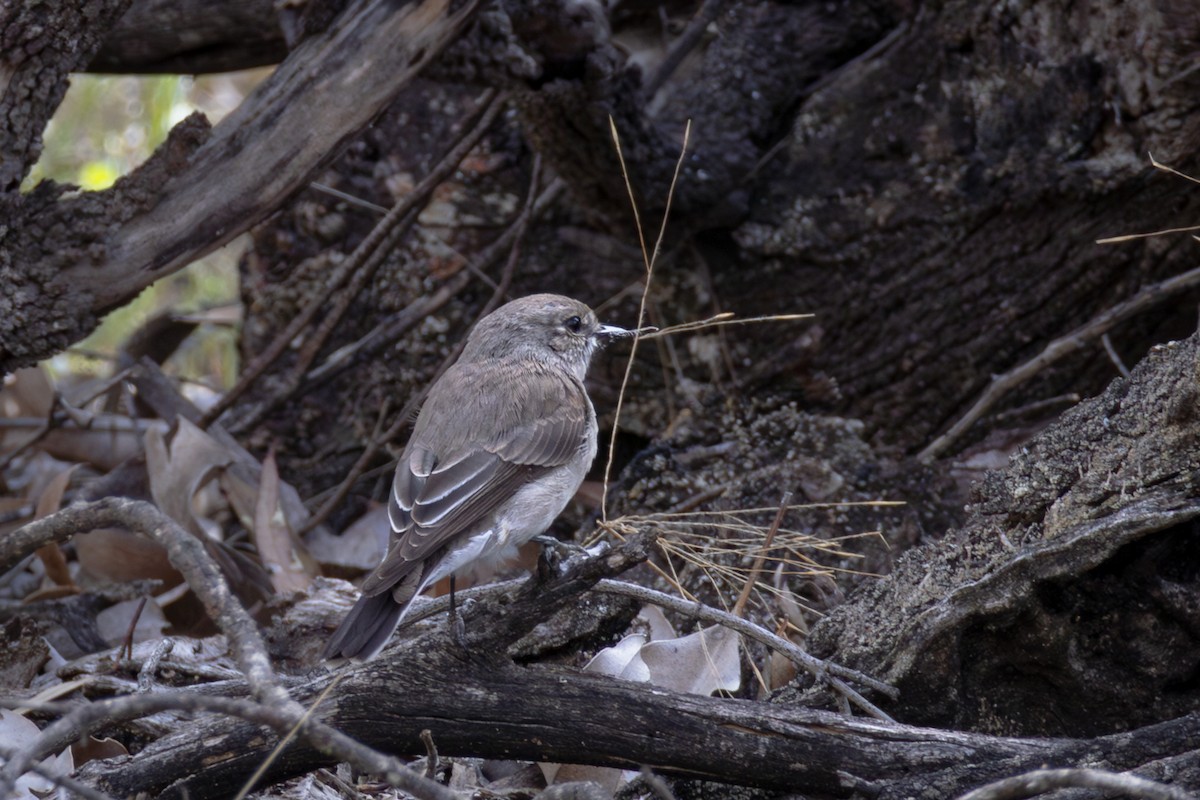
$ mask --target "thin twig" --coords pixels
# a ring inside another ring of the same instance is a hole
[[[728,613],[696,602],[690,602],[662,592],[637,585],[604,578],[593,589],[602,592],[627,596],[714,624],[719,624],[778,651],[820,679],[832,676],[850,680],[873,689],[894,700],[899,698],[898,689],[858,671],[821,660],[807,653],[793,643],[759,626]],[[880,719],[890,720],[889,716],[869,703],[865,703],[864,710]]]
[[[355,342],[337,350],[307,376],[300,390],[306,392],[342,373],[354,365],[374,356],[421,320],[442,306],[468,285],[472,272],[461,272],[445,282],[434,295],[419,299],[402,311],[381,322],[370,332]],[[539,217],[566,188],[561,179],[555,179],[537,198],[530,216],[521,215],[490,245],[476,258],[476,268],[485,269],[510,250],[518,234],[530,220]]]
[[[297,393],[308,369],[343,318],[346,311],[378,269],[392,254],[417,221],[420,211],[414,209],[388,229],[388,235],[380,247],[370,252],[360,266],[352,272],[349,283],[341,290],[331,296],[325,290],[320,293],[322,304],[328,310],[305,336],[294,360],[280,384],[271,390],[269,395],[227,424],[232,434],[241,434],[259,425],[265,418]],[[380,222],[381,226],[389,221],[390,217]],[[355,251],[356,255],[366,242]]]
[[[159,641],[140,667],[137,677],[137,692],[146,693],[152,690],[156,673],[162,661],[174,648],[174,639],[167,637]],[[132,660],[132,650],[129,658]]]
[[[1113,773],[1097,769],[1081,768],[1037,770],[991,783],[960,796],[958,800],[1020,800],[1060,789],[1079,788],[1097,789],[1118,794],[1122,797],[1140,800],[1196,800],[1196,795],[1180,787],[1169,786],[1127,773]]]
[[[722,312],[707,319],[687,322],[665,327],[660,330],[645,334],[642,338],[650,339],[682,333],[688,333],[709,328],[765,322],[782,321],[790,321],[813,318],[815,314],[803,313],[768,315],[745,318],[736,318],[733,312]]]
[[[1106,333],[1101,336],[1101,341],[1110,360],[1121,376],[1126,379],[1130,377],[1130,372],[1128,368],[1124,363],[1112,342],[1109,333]]]
[[[612,466],[615,458],[616,440],[625,393],[630,379],[646,315],[647,302],[655,263],[660,250],[677,184],[687,150],[691,127],[690,118],[685,126],[680,154],[670,185],[658,236],[652,253],[648,252],[639,212],[626,164],[621,148],[619,135],[614,119],[609,115],[610,127],[625,185],[627,189],[635,221],[641,250],[646,268],[646,278],[641,297],[637,319],[638,332],[634,336],[618,396],[603,477],[601,504],[601,521],[607,521],[607,500]]]
[[[419,392],[409,399],[392,424],[382,436],[373,438],[335,491],[300,529],[298,535],[302,535],[323,522],[344,499],[367,468],[381,447],[396,437],[404,427],[410,423],[413,413],[422,402],[433,383],[457,358],[465,344],[465,336],[440,365],[432,380],[428,381]],[[534,162],[526,204],[510,229],[512,235],[503,237],[509,242],[509,257],[499,282],[479,316],[482,317],[498,306],[510,287],[520,252],[519,246],[531,220],[535,216],[540,196],[536,190],[540,172],[540,158]]]
[[[947,449],[1005,395],[1056,361],[1083,348],[1116,325],[1160,303],[1173,295],[1200,285],[1200,267],[1142,289],[1136,295],[1104,311],[1070,333],[1052,341],[1035,357],[994,378],[976,402],[947,432],[936,439],[917,455],[919,460],[928,462]]]
[[[742,617],[747,602],[773,542],[788,508],[788,504],[792,495],[792,491],[785,491],[781,501],[779,509],[766,535],[759,552],[753,562],[742,590],[736,601],[732,612],[735,617]]]
[[[372,235],[355,249],[349,260],[355,262],[350,282],[335,297],[331,305],[314,330],[307,335],[282,385],[230,428],[235,433],[252,428],[300,389],[306,373],[352,304],[383,263],[388,259],[417,220],[420,208],[436,188],[452,175],[462,161],[478,144],[507,104],[507,95],[489,90],[489,96],[467,130],[416,188],[381,221],[375,230],[384,229],[380,236]],[[324,298],[326,306],[330,306],[327,294]]]
[[[432,733],[429,729],[423,729],[419,735],[422,742],[426,748],[426,768],[425,775],[428,780],[435,780],[438,764],[438,753]]]
[[[287,734],[280,739],[267,757],[257,767],[254,772],[250,775],[236,795],[234,800],[243,800],[255,786],[272,764],[276,762],[283,751],[308,721],[314,711],[340,682],[345,673],[336,675],[306,709],[304,715],[293,724]]]
[[[1155,159],[1152,153],[1147,153],[1153,167],[1159,170],[1163,171],[1191,182],[1200,184],[1200,180],[1192,176],[1175,169]]]
[[[28,750],[60,751],[74,741],[102,727],[167,711],[202,712],[226,715],[284,732],[290,730],[296,722],[288,712],[245,698],[235,698],[178,690],[107,698],[83,704],[48,702],[0,698],[0,707],[31,710],[46,714],[61,714],[60,718],[46,727]],[[397,758],[381,754],[320,723],[307,719],[302,732],[317,749],[354,766],[364,772],[383,775],[390,784],[425,800],[456,800],[457,795],[435,782],[428,781],[410,770]],[[318,742],[311,740],[310,733],[334,737],[327,743],[336,753],[330,753]],[[10,764],[24,756],[19,752],[9,759]]]
[[[420,184],[397,203],[346,260],[340,264],[322,291],[311,300],[243,371],[238,381],[200,420],[199,427],[204,428],[232,406],[263,373],[270,366],[275,363],[321,309],[325,308],[331,295],[341,289],[350,278],[377,251],[382,250],[385,254],[391,249],[388,245],[398,225],[439,185],[457,168],[463,156],[454,157],[468,137],[474,136],[479,126],[475,124],[470,127],[462,140],[444,156]],[[497,98],[496,90],[488,90],[481,98],[478,114],[488,115],[503,105]]]
[[[27,439],[6,455],[0,458],[0,472],[6,471],[12,462],[28,449],[43,439],[56,425],[60,424],[61,415],[57,412],[61,398],[56,391],[53,401],[45,419],[41,421],[34,433]]]
[[[133,649],[133,643],[136,626],[145,607],[148,597],[142,596],[133,614],[126,631],[118,657],[132,659]]]
[[[290,697],[276,678],[263,640],[254,622],[236,598],[203,543],[148,502],[110,496],[94,503],[73,505],[18,529],[0,540],[0,561],[20,557],[47,543],[62,540],[78,532],[104,527],[123,527],[164,544],[172,565],[179,570],[225,637],[256,701],[250,704],[281,738],[298,726],[305,739],[322,754],[351,763],[363,771],[385,773],[393,785],[426,799],[453,800],[454,793],[404,769],[396,760],[360,744],[344,734],[307,716],[307,710]],[[96,702],[76,710],[45,728],[36,740],[10,758],[0,771],[0,797],[8,795],[19,776],[47,754],[57,751],[97,725],[110,722],[119,714],[113,707]],[[135,717],[154,712],[136,711],[165,696],[159,692],[123,697],[109,702]]]
[[[309,187],[317,191],[324,193],[342,200],[350,204],[382,215],[386,215],[390,209],[384,206],[368,201],[364,199],[321,183],[315,181],[309,183]]]
[[[705,0],[701,7],[690,21],[666,57],[647,81],[644,88],[646,99],[652,98],[699,42],[708,27],[716,17],[723,0]]]
[[[1200,230],[1200,225],[1172,228],[1143,233],[1121,235],[1112,237],[1101,238],[1096,240],[1096,244],[1109,244],[1122,243],[1135,240],[1189,232]]]

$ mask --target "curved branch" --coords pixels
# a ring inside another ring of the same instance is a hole
[[[1076,788],[1090,788],[1119,793],[1121,797],[1136,798],[1140,800],[1195,800],[1195,795],[1183,789],[1169,786],[1132,775],[1112,773],[1096,769],[1059,769],[1055,770],[1038,770],[997,781],[963,795],[959,800],[1020,800],[1059,789]]]
[[[424,797],[452,800],[454,795],[439,785],[406,771],[399,761],[363,746],[344,734],[310,718],[305,708],[293,700],[276,678],[263,641],[252,619],[233,595],[219,568],[204,548],[203,543],[149,503],[125,498],[109,498],[89,504],[75,505],[24,526],[15,546],[8,546],[3,558],[20,558],[23,548],[58,540],[99,527],[123,527],[154,539],[166,548],[172,565],[181,572],[207,612],[226,636],[236,660],[268,722],[281,738],[297,727],[310,746],[327,757],[349,760],[365,771],[384,774],[393,785]],[[87,720],[104,719],[110,709],[93,704],[51,726],[31,745],[13,756],[0,771],[0,796],[42,755],[76,727],[87,728]],[[151,694],[144,702],[155,702]]]
[[[452,9],[450,0],[427,0],[402,4],[381,0],[353,0],[328,30],[303,42],[286,61],[204,139],[196,119],[182,126],[185,136],[174,136],[148,164],[107,191],[56,202],[52,191],[21,207],[30,224],[17,218],[11,226],[20,234],[8,243],[20,278],[38,284],[28,292],[35,300],[12,308],[0,328],[0,373],[48,356],[90,332],[96,316],[135,297],[143,288],[225,244],[267,216],[308,181],[313,172],[338,154],[343,144],[368,124],[440,51],[463,31],[478,5],[474,0]],[[32,346],[26,341],[39,326],[55,333]],[[26,295],[18,284],[11,295],[19,299]]]

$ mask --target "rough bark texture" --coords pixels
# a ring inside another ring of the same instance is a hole
[[[1187,785],[1196,771],[1192,750],[1200,739],[1200,720],[1194,715],[1120,735],[1088,739],[1003,737],[857,720],[803,707],[683,695],[558,667],[519,667],[497,654],[554,606],[570,600],[587,582],[564,580],[512,595],[504,605],[485,604],[468,613],[469,654],[456,647],[444,630],[411,637],[371,664],[348,667],[317,712],[322,719],[373,746],[400,753],[422,753],[419,733],[430,730],[441,754],[548,760],[632,768],[646,763],[666,774],[803,793],[814,798],[860,796],[899,798],[922,794],[950,797],[987,780],[1042,766],[1087,763],[1117,770],[1141,768],[1162,778],[1153,762],[1172,762],[1175,779]],[[221,798],[240,786],[276,743],[258,727],[211,717],[186,730],[153,743],[131,760],[87,765],[80,775],[116,797],[148,792],[166,797]],[[279,780],[325,762],[318,753],[301,741],[292,744],[273,765],[267,780]],[[323,674],[305,681],[290,681],[289,692],[303,703],[311,703],[328,685],[332,676]]]
[[[474,5],[452,11],[445,1],[399,6],[365,0],[352,6],[326,33],[310,39],[206,139],[200,119],[178,128],[148,163],[106,192],[90,193],[75,201],[55,202],[62,189],[45,182],[30,197],[17,194],[17,185],[33,162],[22,152],[4,160],[7,169],[21,169],[0,182],[9,226],[2,253],[6,281],[0,337],[0,369],[8,371],[56,353],[92,330],[96,315],[129,301],[157,278],[172,273],[243,232],[307,182],[310,172],[338,153],[342,143],[373,118],[411,77],[464,28]],[[62,95],[31,105],[20,83],[9,82],[0,100],[0,117],[33,105],[47,117]],[[36,21],[18,19],[12,22],[12,36],[37,31]],[[314,107],[337,123],[312,125]],[[92,40],[105,31],[108,20],[96,20],[90,29]],[[61,77],[77,63],[56,61]],[[373,60],[374,69],[362,74],[363,58]],[[80,12],[78,25],[91,20]],[[76,58],[85,64],[90,52]]]
[[[902,8],[851,4],[836,11],[764,3],[732,7],[712,25],[718,34],[651,100],[639,94],[640,73],[653,73],[656,53],[644,45],[645,20],[632,13],[614,19],[613,41],[587,15],[559,20],[572,33],[550,49],[528,25],[529,8],[489,11],[487,25],[525,47],[535,78],[516,82],[521,127],[493,137],[487,172],[464,173],[453,205],[496,199],[488,213],[426,215],[425,222],[464,253],[492,238],[471,223],[502,224],[526,190],[520,133],[568,183],[577,204],[559,208],[526,234],[511,294],[554,289],[598,303],[640,277],[636,243],[611,145],[607,114],[615,117],[649,237],[654,235],[685,116],[696,118],[652,307],[656,321],[669,323],[731,308],[741,314],[813,311],[814,322],[703,334],[670,349],[644,350],[630,427],[649,438],[664,430],[689,394],[762,391],[864,422],[867,440],[913,452],[951,424],[996,374],[1035,354],[1041,346],[1143,286],[1191,265],[1183,238],[1098,246],[1097,237],[1185,223],[1197,197],[1178,178],[1146,172],[1145,150],[1186,169],[1196,136],[1189,74],[1165,80],[1191,47],[1194,18],[1174,4],[1099,5],[1075,17],[1043,7],[1009,17],[972,4],[932,5],[916,15]],[[401,338],[385,362],[309,398],[284,405],[277,417],[318,490],[332,483],[354,457],[311,460],[345,438],[346,424],[370,432],[384,397],[405,397],[424,382],[447,348],[420,327]],[[321,295],[320,265],[353,248],[370,216],[312,194],[258,235],[246,290],[272,331],[303,298]],[[447,115],[465,111],[469,91],[433,84],[408,95],[327,182],[388,205],[392,187],[437,157]],[[1010,449],[1064,406],[1040,406],[1045,397],[1098,392],[1116,372],[1098,343],[1084,357],[1057,363],[971,432],[985,453]],[[379,311],[402,308],[442,279],[445,257],[428,237],[414,237],[355,302],[359,312],[337,329],[322,353],[354,341]],[[1111,333],[1116,350],[1132,362],[1154,341],[1187,332],[1192,310],[1183,297],[1177,307],[1126,324]],[[437,330],[453,343],[489,292],[474,283],[437,315]],[[602,365],[594,383],[601,399],[612,396],[612,378]],[[633,305],[625,300],[606,311],[613,321],[628,321]],[[371,401],[347,409],[345,397],[361,398],[364,379]],[[302,270],[291,270],[295,252],[307,260]],[[265,340],[250,338],[248,354]]]
[[[0,120],[29,107],[1,144],[0,370],[60,350],[92,326],[92,316],[269,214],[243,264],[246,357],[263,350],[302,307],[318,302],[317,326],[338,302],[349,309],[322,342],[305,330],[223,420],[254,450],[278,442],[281,469],[306,498],[340,483],[362,451],[429,380],[494,292],[560,291],[601,306],[605,320],[632,323],[644,274],[608,127],[614,117],[650,239],[666,200],[685,118],[695,118],[665,248],[650,288],[650,323],[664,325],[732,309],[741,315],[811,311],[815,320],[713,330],[644,344],[632,376],[611,511],[627,514],[775,507],[786,490],[798,501],[907,500],[907,508],[807,510],[789,522],[824,539],[880,528],[837,563],[891,576],[790,580],[816,620],[809,649],[896,682],[901,699],[878,702],[909,728],[833,718],[789,704],[831,702],[824,688],[802,683],[771,706],[684,698],[504,660],[460,661],[432,640],[350,673],[328,711],[330,721],[408,750],[427,726],[445,752],[659,766],[675,774],[803,792],[812,797],[948,796],[1031,765],[1099,763],[1200,789],[1196,759],[1200,623],[1197,606],[1200,449],[1194,295],[1112,330],[1112,348],[1138,369],[1122,381],[1098,340],[1083,357],[1058,361],[984,417],[942,461],[919,465],[911,455],[952,424],[991,379],[1142,287],[1193,266],[1190,240],[1166,237],[1099,247],[1097,237],[1193,224],[1200,194],[1178,178],[1148,170],[1143,153],[1192,172],[1200,136],[1194,54],[1200,41],[1200,14],[1182,0],[1009,3],[730,3],[701,26],[701,43],[653,94],[664,49],[697,8],[659,9],[538,2],[487,3],[471,25],[426,6],[377,6],[362,0],[323,29],[322,8],[294,21],[302,41],[267,88],[211,136],[197,120],[180,129],[152,162],[108,193],[63,200],[60,186],[16,194],[56,94],[25,99],[24,63],[1,54]],[[328,277],[369,236],[379,214],[300,187],[325,163],[320,182],[389,207],[429,172],[479,105],[483,87],[511,91],[514,109],[440,188],[411,232],[353,292]],[[254,730],[206,720],[204,735],[229,735],[211,748],[194,736],[163,740],[119,767],[91,767],[86,774],[115,794],[162,790],[182,773],[219,762],[173,792],[226,791],[271,745]],[[448,295],[377,353],[328,379],[312,377],[328,357],[441,291]],[[363,38],[411,13],[428,42],[382,80]],[[311,114],[329,70],[374,81],[373,106],[362,113]],[[509,268],[509,247],[494,248],[550,172],[569,190],[523,231]],[[207,63],[179,37],[140,57],[114,37],[102,65]],[[601,415],[610,414],[621,378],[620,351],[599,359],[589,387]],[[276,154],[272,174],[208,175],[256,148]],[[249,38],[217,24],[201,49],[243,59]],[[386,480],[361,480],[332,520],[349,520]],[[97,49],[98,33],[48,68],[58,82]],[[33,41],[34,22],[18,14],[0,19],[8,40]],[[285,752],[279,775],[311,769],[315,756],[301,747]],[[297,133],[321,143],[318,152],[282,148]],[[964,510],[965,485],[986,467],[1000,467],[977,486]],[[680,726],[680,740],[653,739],[664,719]],[[406,78],[455,37],[420,81]],[[107,5],[91,30],[102,32],[120,7]],[[1097,395],[1053,421],[1072,395]],[[296,689],[309,698],[324,685],[320,677]],[[274,407],[261,422],[244,411]]]
[[[241,2],[179,2],[175,0],[136,0],[113,27],[88,65],[90,72],[143,73],[206,73],[238,70],[279,63],[287,56],[287,47],[274,3],[269,0],[245,0]]]
[[[8,4],[0,12],[0,287],[0,353],[11,353],[12,359],[0,355],[0,372],[61,351],[96,324],[89,302],[79,303],[59,280],[66,266],[87,256],[96,234],[85,218],[79,203],[70,203],[72,212],[50,223],[49,213],[62,189],[44,185],[29,195],[21,195],[18,187],[42,151],[42,131],[67,90],[68,73],[86,64],[114,20],[127,8],[127,0],[100,0],[56,9],[46,4]],[[49,237],[58,244],[44,251],[39,249]],[[82,230],[78,236],[69,232],[77,222]],[[33,248],[32,258],[26,259],[27,248]],[[61,258],[43,257],[52,252]]]
[[[761,290],[786,276],[791,290],[819,315],[827,336],[815,364],[834,375],[853,415],[865,419],[881,439],[909,448],[927,441],[998,371],[1034,354],[1040,346],[1145,284],[1183,269],[1191,249],[1182,239],[1116,247],[1093,244],[1101,236],[1161,228],[1195,216],[1197,193],[1184,191],[1171,176],[1147,176],[1142,154],[1148,151],[1187,171],[1198,135],[1192,90],[1181,73],[1198,34],[1193,5],[1167,3],[1003,6],[951,3],[927,8],[881,52],[846,69],[804,105],[790,136],[787,154],[762,181],[749,219],[733,232],[745,269],[726,275],[727,301],[759,312],[779,302]],[[1041,397],[1067,389],[1097,390],[1111,376],[1098,357],[1054,370],[1036,389]],[[1118,348],[1135,358],[1146,348],[1145,323],[1117,336]]]
[[[592,763],[627,768],[648,764],[669,774],[803,793],[810,797],[846,797],[867,789],[884,798],[910,797],[916,783],[905,775],[917,761],[922,765],[922,786],[949,796],[987,779],[1046,764],[1075,763],[1085,754],[1123,769],[1157,757],[1183,755],[1200,737],[1195,719],[1143,732],[1135,741],[1120,737],[1092,741],[988,737],[849,719],[825,712],[732,700],[717,700],[662,691],[647,694],[641,686],[554,668],[521,669],[494,663],[448,658],[442,648],[418,656],[417,644],[407,657],[361,668],[345,678],[323,710],[327,720],[372,745],[400,752],[423,753],[419,732],[429,728],[442,754]],[[83,773],[112,796],[127,796],[146,790],[164,797],[216,798],[234,792],[275,744],[255,727],[211,719],[192,733],[164,739],[147,749],[134,763],[88,768]],[[289,748],[271,772],[274,780],[312,767],[321,757],[302,745]],[[328,677],[292,689],[297,698],[310,702]]]
[[[1200,366],[1200,337],[1156,347],[1128,380],[1117,380],[1101,395],[1080,405],[1015,455],[1008,470],[991,474],[977,489],[966,526],[936,544],[906,553],[888,580],[867,587],[852,602],[837,609],[813,631],[813,651],[893,680],[903,692],[896,714],[907,721],[1008,734],[1086,736],[1120,731],[1194,712],[1200,702],[1200,623],[1196,602],[1200,564],[1197,548],[1197,481],[1200,471],[1197,382]]]

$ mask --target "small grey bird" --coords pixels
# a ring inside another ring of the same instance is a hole
[[[593,352],[604,339],[634,332],[598,323],[595,314],[583,303],[560,295],[538,294],[512,301],[482,319],[470,334],[460,358],[432,386],[396,470],[388,506],[393,540],[382,562],[364,581],[361,596],[324,649],[324,658],[370,659],[384,647],[416,596],[433,582],[481,562],[494,562],[515,556],[516,548],[547,529],[579,487],[597,452],[597,421],[583,382]]]

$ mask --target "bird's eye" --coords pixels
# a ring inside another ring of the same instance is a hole
[[[582,320],[578,315],[568,318],[564,323],[565,327],[572,333],[579,333],[582,328]]]

